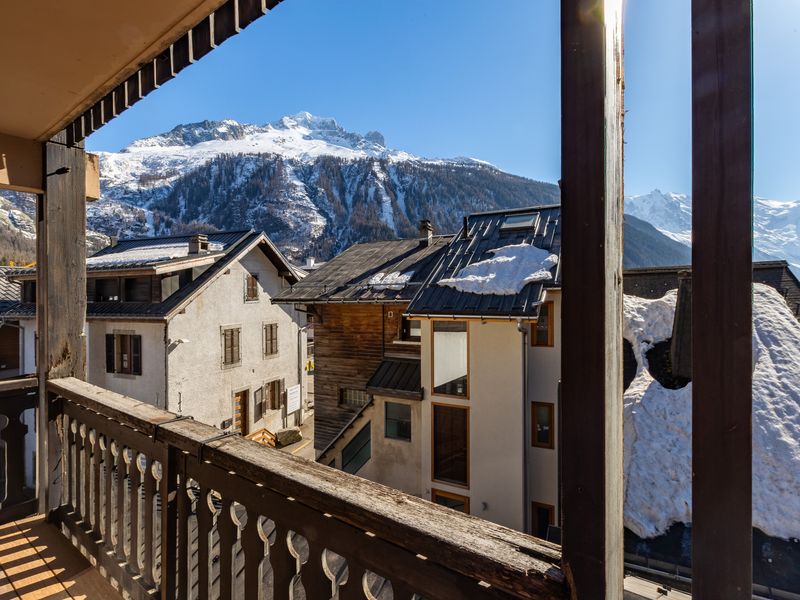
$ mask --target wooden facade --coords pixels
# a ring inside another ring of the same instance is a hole
[[[354,409],[340,404],[341,389],[365,390],[369,380],[386,356],[419,357],[420,344],[398,343],[403,312],[408,304],[321,304],[313,306],[315,347],[314,395],[315,407],[315,446],[319,451],[328,445],[354,415]]]

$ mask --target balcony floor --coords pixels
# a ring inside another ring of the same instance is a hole
[[[69,542],[54,526],[45,523],[42,516],[38,515],[17,521],[0,525],[0,600],[38,600],[95,599],[122,600],[120,596],[102,576]]]

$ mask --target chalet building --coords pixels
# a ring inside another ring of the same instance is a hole
[[[262,232],[236,231],[201,235],[119,240],[87,259],[87,380],[93,384],[221,428],[247,434],[263,428],[273,431],[287,425],[286,388],[302,383],[305,343],[300,326],[306,318],[289,306],[273,305],[269,299],[298,280],[299,274]],[[16,303],[8,299],[0,305],[0,319],[19,331],[17,362],[5,362],[7,368],[15,368],[20,373],[35,373],[35,331],[36,269],[8,270],[5,287],[17,286]],[[1,340],[5,340],[7,327],[3,327]]]
[[[413,240],[354,246],[277,298],[278,303],[291,298],[314,307],[316,335],[317,409],[314,428],[326,434],[318,443],[320,462],[519,530],[529,529],[545,538],[549,526],[557,523],[558,489],[556,444],[558,384],[560,369],[560,294],[557,262],[542,280],[523,285],[521,291],[509,294],[468,293],[441,283],[463,269],[488,258],[503,247],[527,245],[558,257],[560,246],[559,208],[554,206],[472,215],[466,220],[466,229],[454,237]],[[364,363],[358,382],[346,380],[354,365]],[[349,320],[345,315],[360,315],[375,314],[371,320]],[[323,387],[327,390],[327,410],[322,410]],[[369,336],[375,338],[370,352],[364,342]],[[419,268],[421,254],[427,259],[424,269]],[[367,365],[365,350],[375,355]],[[334,344],[336,352],[326,352]]]

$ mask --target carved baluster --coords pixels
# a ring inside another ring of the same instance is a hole
[[[177,537],[178,541],[177,550],[177,570],[178,600],[188,600],[190,591],[189,574],[191,549],[189,538],[189,521],[191,514],[191,503],[187,484],[185,455],[181,455],[177,461],[180,471],[177,492]]]
[[[116,445],[117,454],[115,458],[116,496],[116,555],[118,559],[125,560],[125,544],[126,540],[125,529],[125,522],[126,518],[125,511],[126,484],[127,468],[125,458],[126,448],[120,444]]]
[[[248,520],[242,535],[242,545],[245,561],[245,575],[244,594],[245,600],[259,600],[261,577],[261,568],[265,553],[264,541],[259,530],[259,515],[255,509],[248,507]]]
[[[236,526],[231,517],[231,512],[232,502],[227,496],[222,498],[222,508],[217,522],[220,544],[220,600],[231,600],[233,596],[233,546],[236,540]]]
[[[105,530],[103,534],[107,550],[113,550],[112,538],[113,524],[112,485],[113,478],[114,458],[112,448],[113,441],[107,436],[105,436],[105,446],[103,456],[103,464],[105,472],[104,483],[105,507]]]
[[[144,547],[143,576],[146,582],[150,585],[154,585],[153,565],[154,535],[154,504],[156,492],[156,481],[153,472],[153,459],[146,455],[145,460],[145,467],[143,475],[144,507],[143,513],[144,527]]]
[[[83,518],[84,523],[90,523],[92,515],[91,492],[92,471],[91,470],[91,447],[90,430],[88,426],[84,426],[83,447],[83,493],[82,510],[81,514]]]
[[[348,574],[346,583],[339,588],[339,600],[364,600],[365,596],[364,593],[363,582],[366,571],[365,567],[348,559]]]
[[[76,446],[75,435],[73,431],[74,421],[72,418],[65,415],[65,418],[68,419],[66,429],[66,442],[64,447],[66,472],[65,495],[66,493],[65,503],[74,509],[75,507],[74,481],[75,475],[74,459],[76,452]]]
[[[83,515],[81,498],[82,488],[82,458],[83,438],[81,434],[81,425],[76,420],[75,425],[76,430],[73,435],[74,442],[73,446],[75,479],[74,487],[73,506],[74,510],[77,515]]]
[[[398,582],[392,581],[393,600],[413,600],[415,596],[415,592],[408,585],[403,582]]]
[[[325,546],[314,541],[308,540],[308,560],[301,568],[301,578],[306,594],[306,598],[318,598],[322,600],[328,600],[332,597],[334,590],[332,581],[326,574],[323,565]]]
[[[167,448],[165,460],[161,462],[162,471],[160,485],[161,511],[161,540],[160,544],[161,560],[161,596],[163,600],[168,600],[176,597],[177,556],[176,558],[177,542],[177,477],[178,473],[177,462],[177,449]]]
[[[93,529],[98,535],[102,534],[101,523],[100,517],[101,513],[100,475],[100,457],[101,453],[100,442],[100,434],[94,429],[94,440],[92,446],[92,485],[93,491],[92,514],[91,520]]]
[[[290,590],[293,584],[293,579],[296,573],[296,560],[289,550],[288,539],[289,529],[283,525],[275,522],[275,541],[270,547],[269,554],[269,558],[273,571],[273,578],[274,600],[289,600],[290,596]]]
[[[141,476],[139,458],[139,454],[134,450],[129,467],[130,487],[131,488],[129,505],[130,509],[130,545],[129,564],[136,572],[140,572],[140,565],[139,556],[141,550],[139,540],[140,525],[139,521],[141,494],[140,490]]]
[[[210,489],[206,486],[200,484],[200,495],[197,505],[198,539],[198,574],[199,600],[208,600],[209,596],[209,565],[210,561],[209,550],[210,537],[213,524],[213,516],[211,508],[209,505],[210,500],[209,497]]]

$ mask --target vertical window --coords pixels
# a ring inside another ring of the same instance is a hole
[[[402,316],[401,323],[400,339],[403,341],[414,342],[421,342],[421,320],[417,319],[410,319]]]
[[[388,438],[411,441],[411,405],[390,402],[385,402],[385,437]]]
[[[367,422],[366,424],[345,447],[342,452],[342,470],[355,475],[371,457],[371,423]]]
[[[256,301],[259,299],[258,276],[251,274],[247,274],[245,280],[245,301]]]
[[[267,391],[269,408],[272,410],[277,410],[281,408],[283,403],[283,398],[285,390],[285,386],[284,379],[271,381],[267,385]]]
[[[241,362],[240,349],[240,328],[228,328],[222,330],[223,354],[223,365],[234,365]]]
[[[550,347],[554,346],[554,305],[552,301],[541,304],[538,320],[535,324],[531,337],[531,345],[535,346]]]
[[[265,324],[263,327],[263,340],[264,356],[273,356],[278,354],[278,325],[274,323],[272,324]]]
[[[360,408],[367,405],[370,400],[369,394],[363,390],[348,388],[340,388],[340,404],[356,408]]]
[[[140,335],[126,334],[106,334],[106,372],[113,373],[140,375],[142,374],[142,344]]]
[[[554,449],[554,405],[551,403],[532,402],[532,445],[535,447]]]
[[[467,323],[455,321],[433,321],[433,381],[434,393],[441,394],[468,397],[468,344]]]
[[[467,497],[435,489],[431,489],[431,499],[434,503],[465,513],[469,514],[469,498]]]
[[[254,397],[254,422],[258,422],[263,418],[264,414],[264,405],[263,400],[264,392],[263,388],[257,388],[254,392],[253,399]]]
[[[468,436],[468,409],[460,407],[443,405],[433,405],[433,442],[432,455],[434,480],[467,486],[469,485],[468,460],[469,447]]]
[[[532,511],[533,535],[542,539],[547,539],[548,530],[551,525],[555,525],[555,506],[533,502],[532,505]]]

